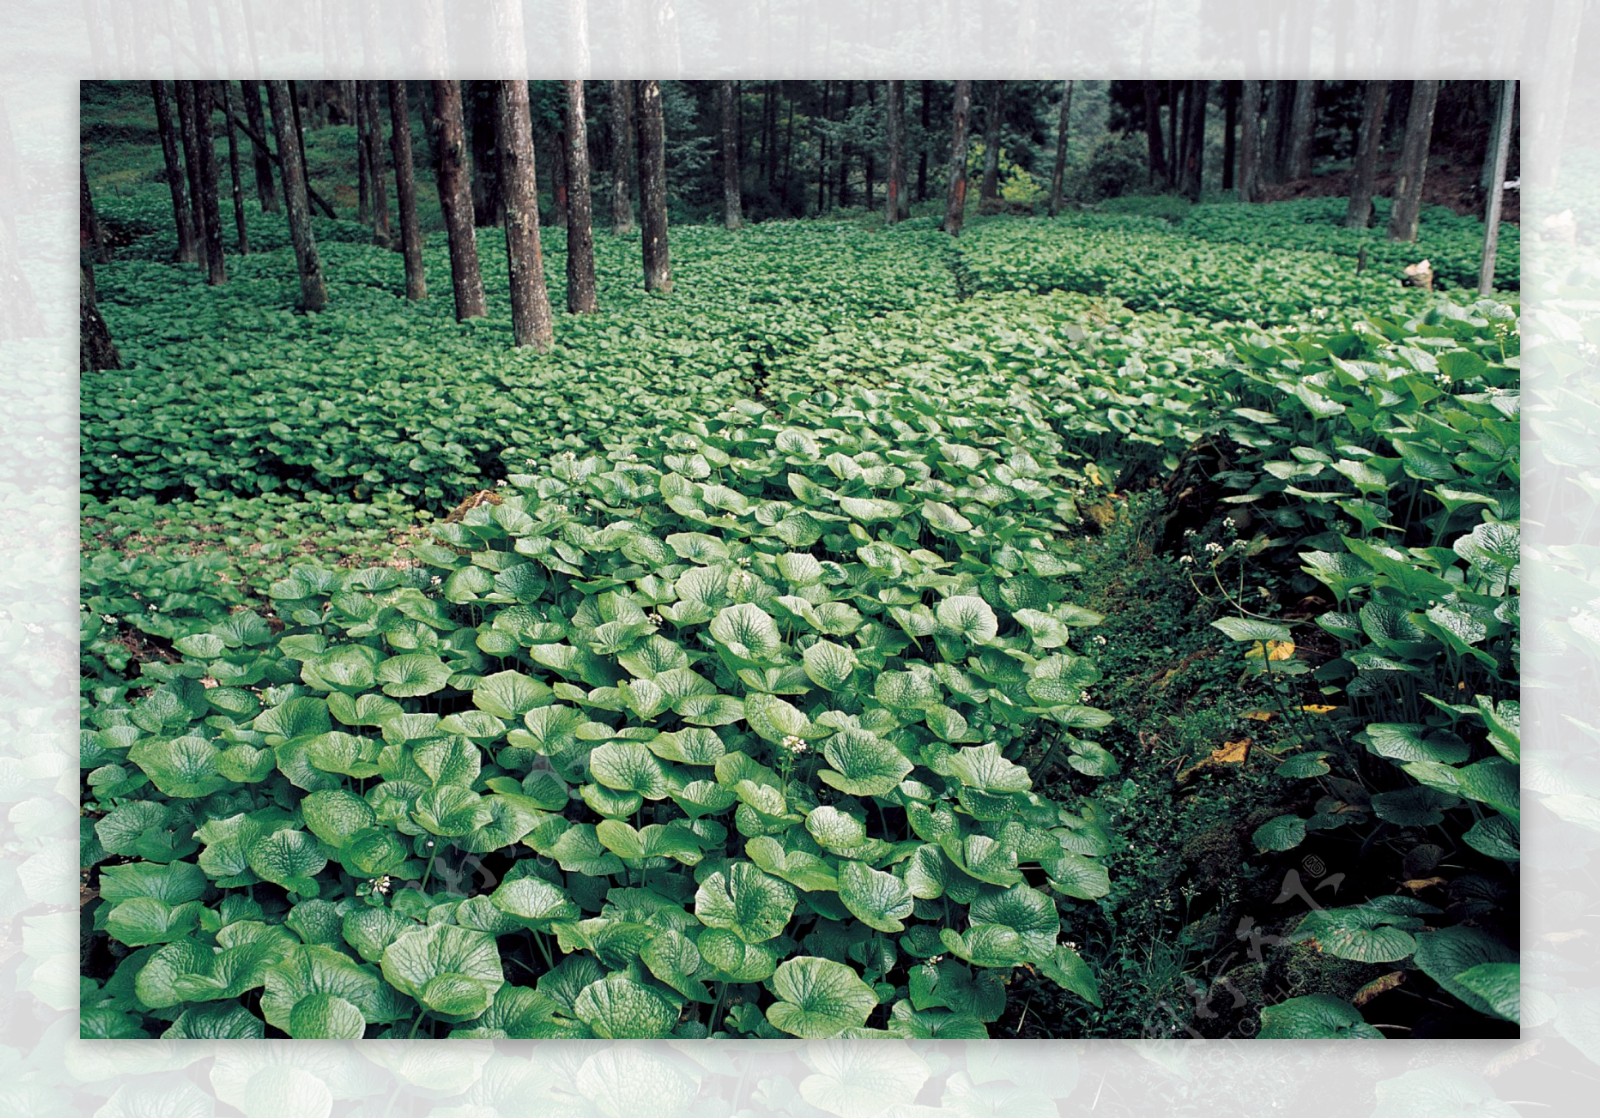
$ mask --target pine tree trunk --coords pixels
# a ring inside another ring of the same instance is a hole
[[[837,180],[837,205],[842,209],[849,205],[849,177],[850,163],[853,156],[853,146],[841,138],[840,151],[840,161]],[[847,128],[853,101],[853,82],[846,80],[843,84],[844,99],[841,120]]]
[[[634,223],[630,184],[629,165],[634,142],[632,134],[632,106],[633,98],[631,82],[614,80],[609,83],[612,155],[612,225],[614,234],[624,234],[632,231]]]
[[[928,199],[928,162],[929,158],[928,143],[931,133],[931,106],[933,82],[929,80],[922,80],[920,92],[920,120],[922,132],[922,140],[919,152],[917,189],[917,199],[920,203]]]
[[[431,86],[433,105],[432,128],[438,193],[448,236],[455,310],[457,321],[486,315],[486,305],[475,239],[474,209],[468,168],[461,86],[457,81],[432,81]]]
[[[196,132],[196,147],[199,164],[201,211],[203,216],[204,242],[208,285],[220,285],[226,281],[220,214],[219,176],[212,125],[212,101],[210,83],[205,81],[191,82]]]
[[[1508,164],[1517,88],[1516,80],[1500,82],[1500,95],[1494,130],[1495,146],[1491,184],[1485,221],[1485,240],[1478,284],[1479,294],[1486,296],[1493,293],[1499,230],[1504,186]]]
[[[819,153],[817,177],[817,212],[820,216],[826,209],[827,187],[829,181],[828,158],[828,139],[827,126],[829,122],[829,106],[831,90],[831,82],[824,79],[821,109],[821,126],[819,130]]]
[[[777,148],[778,129],[777,96],[777,81],[767,81],[764,105],[764,134],[762,152],[763,157],[767,191],[770,196],[775,191],[778,165]]]
[[[177,237],[176,260],[182,264],[197,261],[196,241],[186,182],[186,175],[179,152],[179,133],[174,123],[165,85],[163,81],[151,81],[151,87],[156,110],[158,129],[162,146],[166,178],[169,186]]]
[[[1354,174],[1344,226],[1353,229],[1366,229],[1371,223],[1372,205],[1380,146],[1386,112],[1389,81],[1373,80],[1365,83],[1363,111],[1355,161]]]
[[[369,170],[375,244],[389,247],[393,245],[386,194],[382,139],[381,112],[379,101],[379,83],[374,81],[358,82],[358,95],[361,99],[362,113],[365,123],[363,134],[363,147],[366,153]]]
[[[1203,80],[1188,81],[1185,96],[1185,136],[1186,140],[1182,166],[1183,192],[1191,201],[1199,201],[1203,184],[1203,159],[1206,121],[1210,82]]]
[[[80,256],[90,263],[108,263],[111,255],[105,245],[103,232],[93,205],[86,169],[80,159]]]
[[[275,192],[271,150],[259,144],[252,138],[254,172],[259,206],[263,212],[274,212],[278,210],[278,199]],[[256,137],[265,138],[267,130],[262,109],[259,83],[252,81],[242,81],[241,85],[247,124]]]
[[[564,81],[567,97],[566,125],[567,147],[565,157],[568,184],[566,277],[567,281],[567,310],[572,313],[594,313],[597,309],[596,282],[592,225],[591,181],[584,87],[582,80]]]
[[[544,276],[540,235],[535,160],[527,81],[514,80],[496,82],[497,132],[495,143],[499,157],[499,181],[504,213],[514,341],[517,347],[531,346],[546,351],[553,341],[553,318]]]
[[[1240,110],[1239,166],[1237,181],[1239,202],[1250,203],[1259,199],[1261,139],[1260,128],[1261,84],[1258,80],[1246,79],[1241,83]]]
[[[1419,80],[1414,83],[1408,111],[1401,163],[1394,191],[1394,200],[1388,230],[1389,240],[1411,242],[1416,240],[1433,120],[1439,85],[1438,80]]]
[[[636,122],[645,290],[671,293],[672,285],[669,251],[664,158],[664,126],[659,81],[647,80],[636,83]],[[776,150],[772,154],[775,169]]]
[[[385,83],[391,122],[391,154],[395,169],[398,219],[405,272],[407,299],[414,301],[425,300],[427,292],[422,250],[422,241],[416,203],[415,174],[406,82],[391,80]]]
[[[1176,187],[1179,180],[1183,160],[1178,138],[1179,106],[1179,83],[1175,81],[1165,82],[1168,104],[1167,147],[1166,151],[1168,162],[1168,187]]]
[[[1221,189],[1225,191],[1232,190],[1235,185],[1235,170],[1237,149],[1236,140],[1238,109],[1238,85],[1232,81],[1225,81],[1223,85],[1224,107],[1224,144]]]
[[[886,103],[886,129],[888,153],[888,176],[886,184],[885,224],[895,224],[904,217],[906,204],[904,134],[905,97],[903,81],[891,80],[888,84]]]
[[[876,163],[873,145],[869,144],[864,155],[865,197],[865,206],[868,212],[873,210],[875,203],[874,191],[876,176]],[[869,111],[868,120],[875,116],[876,99],[874,83],[868,79],[865,84]]]
[[[240,255],[248,255],[249,245],[238,156],[230,83],[224,80],[219,83],[222,97],[223,113],[225,121],[233,208],[236,228],[237,248]]]
[[[967,184],[966,172],[971,94],[971,80],[956,80],[954,93],[952,145],[948,169],[947,205],[944,226],[945,231],[953,237],[958,237],[963,223]]]
[[[80,372],[121,369],[121,359],[97,306],[92,267],[85,262],[80,264]]]
[[[1063,97],[1059,114],[1056,151],[1052,171],[1049,205],[1049,213],[1052,217],[1058,214],[1061,208],[1064,188],[1064,174],[1068,145],[1071,105],[1074,81],[1068,79],[1064,84]]]
[[[308,198],[315,198],[314,192],[310,189],[307,170],[309,163],[306,153],[305,132],[301,117],[300,99],[295,82],[291,81],[288,86],[290,95],[290,111],[292,115],[294,137],[299,154],[303,180],[306,185]],[[326,210],[326,216],[332,218],[336,216],[329,206]],[[280,161],[280,174],[284,170]]]
[[[1268,83],[1270,94],[1260,163],[1262,183],[1277,183],[1283,181],[1286,161],[1284,142],[1291,116],[1289,107],[1292,96],[1292,82],[1277,81]]]
[[[356,139],[358,182],[358,223],[369,226],[372,224],[372,191],[371,182],[372,178],[367,141],[368,128],[364,101],[358,97],[354,101],[356,116]]]
[[[301,283],[300,308],[306,311],[320,311],[326,306],[326,295],[319,258],[311,230],[307,185],[298,141],[295,135],[296,123],[288,82],[270,80],[266,84],[281,166],[287,217]]]
[[[998,182],[998,167],[1000,132],[1004,86],[1004,81],[993,81],[991,85],[985,115],[984,152],[984,168],[980,191],[980,210],[985,203],[992,204],[997,203],[999,195]]]
[[[725,226],[731,230],[738,229],[742,224],[742,211],[739,169],[736,140],[735,101],[734,82],[721,80],[718,87],[720,134]]]
[[[569,188],[567,172],[568,133],[563,129],[558,129],[551,139],[553,157],[551,161],[552,201],[551,225],[557,228],[566,228],[568,220],[568,210]]]
[[[198,130],[194,100],[193,83],[188,81],[174,81],[173,86],[178,112],[179,135],[183,151],[191,218],[195,240],[196,261],[202,268],[209,269],[209,244],[205,224],[205,208],[201,183]]]
[[[1146,81],[1142,83],[1144,103],[1150,183],[1166,183],[1168,178],[1159,108],[1159,87],[1157,82]]]
[[[1302,80],[1294,83],[1294,92],[1287,172],[1287,177],[1292,180],[1309,179],[1312,171],[1312,147],[1314,131],[1316,82],[1312,80]]]

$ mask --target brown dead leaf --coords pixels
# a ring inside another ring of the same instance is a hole
[[[1380,995],[1396,988],[1405,981],[1406,974],[1402,969],[1385,974],[1370,982],[1358,990],[1351,998],[1351,1003],[1358,1008]]]
[[[1442,877],[1435,876],[1433,877],[1419,878],[1407,880],[1401,883],[1403,888],[1412,891],[1420,891],[1434,886],[1446,884],[1447,880]]]
[[[1334,711],[1338,709],[1337,705],[1325,704],[1311,704],[1302,706],[1302,711],[1311,714],[1326,714]]]
[[[1223,745],[1212,752],[1208,760],[1210,764],[1241,764],[1246,760],[1251,744],[1251,740],[1247,738],[1234,741],[1225,741]]]
[[[1271,721],[1275,716],[1274,712],[1263,710],[1251,710],[1243,713],[1243,717],[1247,719],[1265,722]]]

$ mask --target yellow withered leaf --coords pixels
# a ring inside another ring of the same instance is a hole
[[[1226,741],[1223,745],[1212,752],[1209,761],[1214,764],[1242,764],[1247,757],[1251,744],[1251,740],[1247,738],[1234,741]]]
[[[1402,984],[1405,980],[1405,972],[1397,970],[1386,974],[1366,984],[1351,997],[1351,1004],[1359,1008],[1363,1006],[1374,998]]]
[[[1242,713],[1244,718],[1263,722],[1267,722],[1273,719],[1275,714],[1274,712],[1263,710],[1253,710]]]
[[[1308,705],[1303,705],[1301,709],[1305,712],[1312,714],[1326,714],[1338,710],[1337,705],[1325,704],[1310,704]]]
[[[1269,640],[1264,643],[1260,641],[1255,642],[1250,650],[1246,653],[1247,657],[1259,658],[1265,655],[1268,660],[1275,661],[1282,661],[1290,659],[1294,654],[1296,646],[1292,640]]]

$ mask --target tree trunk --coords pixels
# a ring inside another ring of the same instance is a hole
[[[1414,83],[1408,111],[1400,169],[1395,186],[1394,199],[1388,230],[1389,240],[1413,242],[1416,238],[1434,114],[1439,86],[1438,80],[1419,80]]]
[[[949,161],[947,203],[944,230],[953,237],[958,237],[963,223],[967,183],[966,172],[971,91],[971,80],[956,80],[954,93],[952,150]]]
[[[1261,84],[1259,80],[1245,79],[1241,85],[1239,164],[1237,184],[1239,202],[1250,203],[1258,200],[1261,174],[1260,160],[1261,150],[1260,118],[1261,100]]]
[[[524,79],[496,82],[497,132],[495,143],[499,157],[499,182],[504,214],[514,341],[517,347],[531,346],[546,351],[553,341],[553,319],[545,281],[540,239],[538,199],[528,84]]]
[[[1500,107],[1497,100],[1480,179],[1480,189],[1486,198],[1497,177],[1502,183],[1505,178],[1505,169],[1496,175],[1494,167],[1500,144]],[[1514,108],[1510,119],[1515,120],[1516,116]],[[1507,142],[1508,162],[1509,166],[1509,138]],[[1493,86],[1501,86],[1502,83],[1487,83]]]
[[[849,205],[849,176],[850,162],[853,155],[853,146],[841,138],[837,186],[837,205],[842,209]],[[843,82],[844,100],[841,119],[847,131],[841,135],[848,135],[848,124],[853,102],[853,82],[847,80]]]
[[[634,142],[632,134],[632,91],[630,82],[614,80],[609,83],[611,122],[612,160],[612,224],[614,234],[630,233],[634,227],[633,210],[631,200],[629,165]]]
[[[1049,205],[1049,213],[1052,217],[1057,215],[1061,209],[1064,186],[1064,174],[1068,145],[1071,105],[1074,81],[1068,79],[1064,84],[1063,97],[1059,114],[1056,151],[1052,171]]]
[[[874,208],[876,172],[875,152],[873,145],[869,142],[864,155],[865,197],[865,209],[870,212]],[[869,110],[868,117],[869,122],[875,115],[876,101],[875,88],[871,79],[864,82]]]
[[[798,208],[792,206],[791,197],[794,122],[795,116],[795,97],[787,97],[788,104],[785,131],[781,197],[785,214],[792,214],[797,211],[803,213],[803,197]]]
[[[1199,201],[1203,183],[1203,158],[1205,138],[1205,127],[1209,97],[1210,82],[1203,80],[1195,80],[1187,83],[1185,102],[1186,119],[1184,124],[1186,141],[1182,165],[1183,193],[1192,201]]]
[[[447,229],[456,319],[460,321],[486,315],[485,298],[475,240],[474,209],[468,167],[461,87],[458,81],[432,81],[433,114],[432,127],[438,195]]]
[[[97,308],[92,267],[86,262],[80,264],[80,371],[95,371],[121,369],[121,359],[104,321]]]
[[[364,100],[357,96],[354,100],[356,116],[356,141],[358,181],[358,222],[363,225],[372,226],[372,170],[370,165],[367,135],[369,130]]]
[[[326,295],[319,258],[311,231],[308,195],[300,149],[295,135],[296,123],[288,83],[283,81],[268,81],[267,90],[280,158],[285,197],[285,206],[301,284],[300,308],[306,311],[319,311],[326,306]]]
[[[721,154],[725,226],[731,230],[740,228],[742,222],[742,212],[738,158],[736,140],[734,83],[730,81],[720,81],[718,87]]]
[[[762,155],[767,190],[770,196],[775,187],[777,170],[777,105],[776,101],[777,83],[769,80],[766,84],[764,103]]]
[[[1373,80],[1365,83],[1363,110],[1355,162],[1353,181],[1344,226],[1353,229],[1365,229],[1370,225],[1379,151],[1386,111],[1389,81]]]
[[[827,185],[829,181],[828,162],[828,139],[827,126],[829,122],[829,105],[831,90],[831,81],[824,80],[823,85],[821,113],[821,127],[819,131],[819,153],[817,177],[817,211],[820,216],[826,208]]]
[[[1165,157],[1159,107],[1159,87],[1157,82],[1146,81],[1142,83],[1143,89],[1149,168],[1149,180],[1152,184],[1158,181],[1165,183],[1169,180]]]
[[[290,111],[292,115],[294,137],[299,154],[302,179],[306,186],[308,198],[316,199],[315,191],[310,188],[307,169],[309,165],[306,152],[305,133],[301,117],[300,101],[295,82],[291,81],[289,85],[290,99]],[[329,206],[325,211],[326,215],[331,218],[337,217]],[[280,161],[280,175],[284,169]]]
[[[919,202],[928,200],[928,141],[931,134],[931,106],[933,82],[929,80],[922,80],[920,92],[920,119],[922,134],[919,152],[917,190],[917,198]]]
[[[1179,181],[1183,159],[1178,136],[1179,108],[1179,82],[1169,80],[1166,84],[1168,107],[1167,153],[1169,172],[1169,186],[1175,187]]]
[[[391,122],[391,153],[395,169],[398,218],[405,272],[407,298],[414,301],[425,300],[427,292],[422,252],[422,241],[417,210],[414,165],[406,82],[392,80],[385,83]]]
[[[1504,185],[1509,157],[1514,107],[1517,90],[1517,81],[1509,80],[1501,83],[1498,111],[1494,131],[1496,142],[1485,227],[1485,239],[1478,286],[1479,294],[1487,296],[1493,292],[1500,220]]]
[[[197,261],[196,238],[186,185],[186,175],[179,153],[179,134],[175,127],[164,81],[150,82],[156,110],[158,130],[162,146],[166,177],[169,185],[177,237],[176,260],[182,264]]]
[[[904,117],[904,81],[892,80],[888,83],[886,102],[886,130],[888,154],[888,177],[886,183],[885,224],[895,224],[905,216],[906,195],[905,188]]]
[[[1292,82],[1276,81],[1268,84],[1270,95],[1260,164],[1263,182],[1277,183],[1283,181],[1286,159],[1284,142],[1291,116],[1289,110]]]
[[[197,263],[209,271],[209,240],[206,229],[206,217],[200,171],[199,136],[196,118],[193,81],[174,81],[174,94],[178,109],[178,119],[187,178],[188,195],[191,203],[190,213],[194,231]]]
[[[568,188],[567,209],[567,308],[570,313],[594,313],[597,309],[596,282],[592,225],[591,179],[584,88],[583,80],[564,81],[567,96],[566,125],[567,145],[565,155]]]
[[[379,83],[374,81],[358,82],[358,95],[361,99],[362,109],[361,115],[365,120],[363,143],[368,162],[373,217],[374,243],[388,247],[393,245],[386,194],[382,140],[381,111],[379,103]]]
[[[1221,189],[1225,191],[1233,189],[1235,184],[1236,137],[1238,109],[1238,85],[1232,81],[1224,81],[1223,86],[1224,108],[1224,144]]]
[[[249,246],[238,154],[230,85],[229,81],[223,80],[218,84],[221,91],[225,122],[233,206],[236,230],[237,248],[240,255],[248,255]]]
[[[642,242],[645,290],[670,293],[672,289],[668,235],[664,157],[664,125],[659,81],[637,81],[635,106]],[[771,153],[775,164],[776,150]]]
[[[199,170],[200,196],[208,285],[220,285],[226,281],[221,226],[219,191],[219,176],[212,125],[212,103],[210,83],[205,81],[186,83],[191,86]]]
[[[1314,131],[1316,82],[1312,80],[1302,80],[1294,83],[1294,93],[1287,170],[1287,177],[1293,181],[1309,178],[1312,172],[1312,148]]]
[[[263,212],[275,212],[278,208],[278,201],[274,186],[271,150],[252,140],[254,170],[259,206]],[[246,121],[256,137],[265,137],[267,130],[262,110],[259,83],[252,81],[242,81],[241,86],[245,111]]]
[[[568,219],[568,209],[569,187],[567,172],[568,135],[565,129],[558,128],[551,139],[553,157],[551,161],[552,203],[551,225],[557,228],[566,228]]]
[[[993,81],[991,85],[986,110],[984,141],[985,149],[983,175],[980,188],[980,211],[985,203],[996,203],[999,197],[998,180],[998,168],[1000,129],[1003,101],[1004,81]]]
[[[92,264],[109,262],[110,256],[104,242],[103,232],[93,205],[91,193],[85,167],[80,159],[80,256]]]
[[[475,225],[490,226],[500,224],[503,214],[503,199],[498,177],[500,163],[495,148],[497,121],[496,98],[496,83],[476,81],[462,83],[465,100],[466,125],[471,146],[471,186]]]

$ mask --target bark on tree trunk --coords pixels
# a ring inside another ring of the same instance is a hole
[[[1166,90],[1168,102],[1167,151],[1169,174],[1169,186],[1176,186],[1179,180],[1182,163],[1182,153],[1178,140],[1179,102],[1179,82],[1169,80],[1166,84]]]
[[[270,81],[266,83],[281,164],[285,198],[285,207],[300,278],[301,290],[300,308],[307,311],[319,311],[326,306],[326,293],[321,271],[320,261],[310,227],[309,203],[300,149],[294,134],[296,127],[288,82]]]
[[[876,165],[873,145],[869,143],[864,155],[865,197],[865,208],[870,212],[874,207],[875,195]],[[864,82],[869,110],[868,117],[869,122],[875,115],[876,101],[875,88],[871,80]]]
[[[356,116],[356,138],[358,182],[358,223],[370,226],[372,222],[372,172],[368,152],[367,137],[369,129],[364,100],[357,96],[354,100]]]
[[[111,255],[105,246],[103,232],[93,205],[91,193],[85,167],[80,160],[80,255],[91,263],[108,263]]]
[[[1169,179],[1165,158],[1159,107],[1159,87],[1157,82],[1145,81],[1143,85],[1145,120],[1149,166],[1149,181],[1166,183]]]
[[[1186,142],[1183,163],[1183,193],[1194,202],[1200,198],[1203,182],[1203,158],[1206,120],[1210,82],[1203,80],[1196,80],[1188,83],[1185,99],[1185,109],[1187,117],[1185,124]]]
[[[156,110],[158,129],[162,146],[166,177],[169,185],[177,237],[176,260],[182,264],[197,261],[196,240],[186,183],[186,173],[179,154],[179,134],[175,127],[164,81],[151,81],[151,88]]]
[[[1271,91],[1266,116],[1266,126],[1260,161],[1261,176],[1263,183],[1277,183],[1283,181],[1286,159],[1284,143],[1291,115],[1289,111],[1292,83],[1284,81],[1274,81],[1263,87]]]
[[[984,143],[984,169],[980,190],[980,210],[984,203],[996,203],[998,199],[998,164],[1000,127],[1003,101],[1004,81],[996,81],[991,84],[989,97],[986,105]]]
[[[1235,184],[1236,136],[1238,109],[1238,85],[1232,81],[1226,81],[1223,88],[1224,102],[1224,144],[1221,189],[1225,191],[1233,189]]]
[[[225,121],[233,207],[236,230],[237,248],[240,255],[248,255],[249,246],[238,154],[230,85],[229,81],[223,80],[218,84],[222,95],[223,113]]]
[[[819,215],[826,210],[827,185],[829,181],[828,162],[828,139],[827,126],[829,122],[829,105],[831,90],[831,81],[824,80],[823,85],[821,113],[822,126],[819,130],[819,153],[817,179],[817,211]]]
[[[904,130],[904,81],[892,80],[888,83],[886,102],[886,128],[888,152],[888,176],[886,184],[885,224],[896,224],[904,215],[906,199],[905,185]]]
[[[447,230],[456,318],[460,321],[486,315],[485,299],[475,238],[474,207],[469,179],[461,87],[457,81],[432,81],[433,114],[432,127],[438,193]]]
[[[850,162],[853,156],[853,146],[841,138],[837,186],[837,204],[842,209],[849,205],[849,178]],[[843,81],[844,100],[841,120],[847,130],[853,99],[853,81]]]
[[[466,125],[471,145],[471,187],[474,210],[474,221],[477,226],[491,226],[500,224],[503,212],[502,192],[498,177],[500,163],[495,149],[496,127],[496,101],[495,82],[462,82],[465,99]]]
[[[409,300],[418,301],[426,298],[426,283],[422,252],[422,241],[416,204],[415,173],[406,82],[390,80],[386,84],[391,126],[391,153],[395,169],[398,219],[406,282],[406,295]]]
[[[212,103],[210,85],[207,81],[191,82],[199,169],[201,209],[203,217],[204,239],[208,285],[220,285],[226,281],[221,226],[219,192],[219,177],[212,126]]]
[[[537,184],[528,87],[526,80],[498,81],[496,95],[498,129],[495,143],[499,156],[499,174],[504,213],[514,341],[517,347],[532,346],[543,351],[553,342],[553,318],[545,282],[540,238]]]
[[[1479,294],[1487,296],[1493,292],[1503,191],[1509,157],[1514,107],[1517,89],[1516,80],[1501,82],[1498,111],[1494,130],[1496,142],[1485,227],[1485,240],[1478,285]]]
[[[305,133],[301,117],[300,100],[295,82],[291,81],[288,86],[290,94],[290,111],[292,115],[294,139],[299,153],[302,178],[306,185],[308,197],[315,198],[315,192],[310,188],[307,169],[309,165],[306,152]],[[330,206],[325,209],[326,216],[332,218],[336,216]],[[284,169],[280,161],[280,175]]]
[[[631,83],[614,79],[609,85],[611,121],[612,163],[612,225],[614,234],[624,234],[632,231],[634,227],[633,209],[631,199],[629,165],[634,142],[632,134],[632,94]]]
[[[274,184],[271,151],[252,138],[253,162],[259,206],[263,212],[276,212],[279,206]],[[265,137],[267,131],[261,104],[259,83],[245,80],[241,85],[247,124],[257,137]]]
[[[647,80],[636,84],[636,107],[639,183],[645,288],[649,291],[671,292],[672,288],[668,236],[664,158],[664,126],[659,81]],[[776,154],[773,150],[773,163],[775,168]]]
[[[1064,174],[1069,134],[1071,105],[1074,81],[1068,79],[1064,84],[1063,97],[1059,114],[1056,151],[1052,171],[1049,205],[1049,213],[1052,217],[1058,214],[1061,208],[1064,185]]]
[[[365,120],[363,147],[367,158],[373,218],[374,244],[392,248],[393,242],[386,194],[378,81],[363,81],[358,84],[358,95],[361,99],[362,115]]]
[[[97,308],[92,267],[86,262],[80,264],[80,371],[95,371],[121,368],[121,359],[104,321]]]
[[[1313,79],[1294,82],[1294,92],[1287,172],[1287,178],[1294,180],[1309,178],[1312,170],[1312,147],[1314,128],[1316,83]]]
[[[552,211],[550,224],[557,228],[566,228],[568,223],[569,203],[569,189],[567,157],[569,135],[565,129],[558,129],[552,139],[553,158],[551,162],[552,196]]]
[[[1416,237],[1434,114],[1439,86],[1438,80],[1419,80],[1414,83],[1408,113],[1400,168],[1395,187],[1395,195],[1388,230],[1389,240],[1412,242]]]
[[[594,313],[597,309],[596,283],[592,226],[591,182],[584,85],[581,79],[565,81],[567,100],[567,149],[565,155],[568,185],[566,278],[567,282],[567,310],[572,313]]]
[[[1258,200],[1261,170],[1260,165],[1261,138],[1260,131],[1261,85],[1258,80],[1246,79],[1241,83],[1238,187],[1238,197],[1241,202],[1250,203]]]
[[[777,81],[767,81],[764,102],[764,133],[762,150],[767,190],[769,195],[775,190],[778,164],[777,155]]]
[[[1366,82],[1362,118],[1355,161],[1354,176],[1344,226],[1353,229],[1365,229],[1371,224],[1372,204],[1380,145],[1386,111],[1389,81],[1375,80]]]
[[[205,269],[209,269],[209,242],[206,229],[205,207],[201,182],[198,131],[194,100],[193,83],[188,81],[173,81],[174,94],[178,109],[179,133],[183,150],[191,217],[195,239],[196,261]]]
[[[928,142],[931,135],[931,103],[933,82],[929,80],[922,80],[920,92],[920,119],[922,135],[919,153],[917,191],[917,201],[926,201],[928,196]]]
[[[721,81],[718,88],[725,227],[731,230],[740,228],[742,222],[742,212],[738,158],[736,140],[734,83],[730,81]]]
[[[971,93],[971,82],[967,80],[956,80],[954,93],[952,146],[948,170],[947,206],[944,224],[945,231],[953,237],[958,237],[962,226],[966,196],[967,180],[966,171]]]

